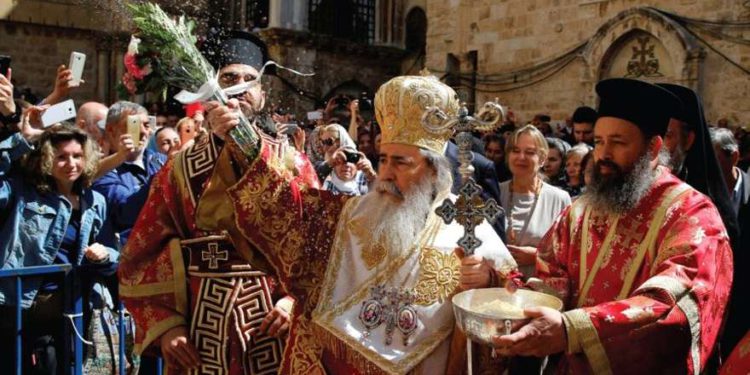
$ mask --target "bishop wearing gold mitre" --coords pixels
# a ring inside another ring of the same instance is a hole
[[[376,117],[382,128],[379,170],[375,188],[365,196],[347,197],[297,184],[280,169],[264,161],[263,154],[249,163],[247,173],[227,191],[234,205],[237,226],[244,237],[264,254],[273,268],[284,291],[296,299],[290,332],[282,363],[281,373],[408,373],[441,374],[445,372],[449,356],[459,356],[465,353],[450,353],[450,340],[455,324],[450,299],[458,290],[462,261],[453,253],[457,241],[463,234],[463,228],[457,224],[445,224],[435,213],[435,209],[450,195],[451,171],[443,152],[448,138],[428,133],[420,120],[427,107],[436,106],[450,116],[455,116],[459,106],[455,91],[432,76],[401,76],[390,80],[379,88],[375,98]],[[479,261],[472,266],[475,271],[460,280],[464,288],[497,285],[518,267],[490,225],[485,222],[476,228],[476,234],[483,242],[471,258]]]

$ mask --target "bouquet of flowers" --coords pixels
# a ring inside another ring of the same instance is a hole
[[[223,103],[227,102],[227,96],[218,85],[214,69],[203,56],[196,46],[197,38],[193,35],[194,23],[181,16],[174,20],[156,4],[146,2],[135,4],[127,4],[138,32],[132,38],[125,57],[126,72],[121,83],[123,92],[132,94],[146,92],[156,92],[165,95],[167,86],[173,86],[189,92],[208,92],[211,97]],[[255,145],[259,138],[240,110],[240,125],[231,130],[230,135],[248,157],[254,157],[256,150]]]
[[[141,52],[139,48],[142,40],[133,35],[129,43],[127,51],[124,57],[124,64],[126,72],[123,75],[120,82],[117,87],[118,94],[122,98],[127,98],[128,96],[148,92],[159,93],[163,98],[166,93],[167,84],[161,78],[158,74],[153,74],[152,57],[156,55],[151,51],[147,52]]]

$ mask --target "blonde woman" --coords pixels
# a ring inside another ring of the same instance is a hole
[[[564,191],[544,182],[541,176],[541,171],[549,152],[547,141],[541,132],[532,125],[526,125],[513,133],[508,139],[506,145],[506,155],[512,176],[511,180],[500,183],[501,203],[506,213],[506,222],[507,246],[523,273],[527,276],[533,275],[536,262],[536,246],[562,210],[571,203],[570,196]]]
[[[68,263],[87,276],[108,276],[114,273],[118,254],[114,249],[106,247],[96,242],[106,217],[107,204],[103,196],[90,188],[98,163],[97,145],[86,133],[71,125],[59,125],[49,128],[40,135],[32,130],[26,121],[21,132],[0,141],[0,209],[0,255],[3,269]],[[24,349],[24,373],[31,373],[35,363],[30,363],[31,355],[28,350],[44,354],[35,359],[63,372],[62,345],[53,345],[64,342],[61,329],[65,322],[62,315],[64,288],[58,278],[30,278],[24,282],[20,300],[24,321],[24,343],[48,343]],[[9,318],[15,316],[16,292],[11,281],[0,283],[0,315]],[[10,334],[11,343],[14,333],[10,330],[1,329],[0,343],[7,343]],[[20,172],[12,171],[10,162],[24,156]],[[12,363],[4,360],[0,353],[0,363]]]

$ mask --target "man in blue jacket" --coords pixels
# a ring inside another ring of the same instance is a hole
[[[165,155],[149,150],[146,146],[152,131],[149,122],[147,109],[133,102],[121,101],[112,105],[107,112],[105,132],[105,136],[111,146],[110,151],[116,154],[121,147],[132,147],[125,160],[121,165],[110,171],[94,182],[93,189],[105,196],[109,205],[109,213],[102,237],[103,245],[119,248],[124,245],[133,226],[148,196],[151,178],[159,171],[166,161]],[[128,133],[128,128],[127,124],[129,116],[138,116],[140,121],[140,133],[138,139],[133,139]],[[119,234],[119,244],[115,236]]]

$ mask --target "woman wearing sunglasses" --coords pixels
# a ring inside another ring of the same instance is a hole
[[[320,148],[324,155],[324,159],[314,163],[318,177],[322,182],[330,175],[334,167],[336,167],[341,160],[346,160],[346,157],[340,149],[347,148],[356,150],[356,145],[349,135],[346,129],[342,126],[338,124],[331,124],[324,127],[321,131],[318,139]],[[337,152],[340,153],[337,158]]]

